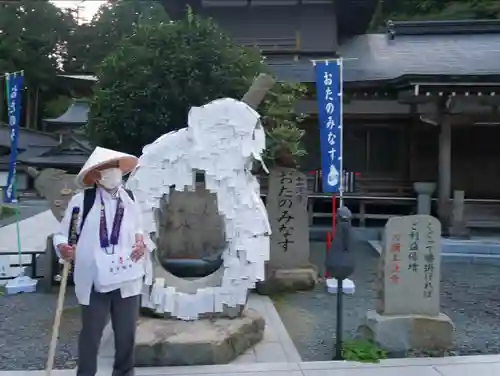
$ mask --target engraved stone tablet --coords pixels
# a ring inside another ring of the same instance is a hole
[[[299,267],[303,267],[309,264],[309,229],[307,207],[307,195],[306,176],[295,169],[285,168],[277,168],[270,171],[269,184],[269,191],[267,201],[267,207],[271,225],[272,232],[271,239],[271,250],[269,266],[275,269],[290,269]]]
[[[379,272],[379,298],[377,304],[377,312],[386,315],[402,315],[411,314],[438,315],[440,306],[440,295],[441,225],[437,219],[428,215],[413,215],[415,216],[394,217],[389,220],[385,227],[383,243],[383,252],[380,259]]]
[[[196,191],[192,192],[188,191],[179,192],[172,189],[167,202],[166,198],[162,198],[160,209],[156,214],[158,219],[159,229],[157,244],[159,261],[167,269],[182,267],[180,260],[184,260],[184,268],[204,268],[203,265],[198,265],[187,260],[203,260],[209,263],[221,259],[222,253],[226,246],[224,219],[218,212],[216,195],[206,190],[202,184],[197,184]],[[199,277],[203,276],[203,272],[187,271],[176,273],[172,270],[174,274],[190,275]],[[209,269],[209,265],[205,265]]]

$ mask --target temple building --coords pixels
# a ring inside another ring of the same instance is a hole
[[[312,60],[342,58],[344,70],[343,142],[345,177],[345,202],[354,213],[355,223],[361,226],[381,226],[392,216],[427,211],[440,218],[445,233],[461,230],[500,228],[500,169],[497,162],[500,157],[500,149],[496,145],[500,135],[499,95],[500,85],[500,20],[478,20],[387,22],[385,32],[369,33],[369,26],[377,6],[377,0],[189,0],[183,1],[161,0],[169,15],[174,18],[184,16],[188,4],[196,13],[213,18],[237,43],[259,48],[271,70],[280,80],[303,83],[308,87],[309,97],[297,103],[297,111],[310,115],[303,124],[306,131],[304,143],[308,153],[301,163],[301,169],[310,173],[310,224],[327,224],[331,219],[327,195],[321,192],[319,136],[313,66]],[[45,119],[46,131],[79,126],[78,116],[70,116],[81,104],[76,103],[58,119]],[[70,148],[60,146],[52,151],[56,154],[61,150],[83,155],[89,152],[69,136]],[[46,155],[29,160],[40,165],[57,157]],[[419,204],[418,197],[431,196],[429,208]],[[82,81],[87,89],[96,77],[90,77]]]
[[[81,99],[74,99],[64,113],[56,118],[42,119],[42,131],[21,127],[19,130],[17,164],[17,190],[23,195],[33,189],[33,180],[25,171],[25,167],[29,166],[39,168],[60,168],[72,173],[77,173],[89,156],[93,149],[82,133],[82,128],[87,124],[89,108],[88,101]],[[91,94],[91,85],[97,80],[93,77],[72,76],[60,75],[59,79],[66,89],[68,95],[74,97]],[[10,139],[8,125],[0,123],[0,187],[4,187],[7,182],[10,154]]]
[[[369,0],[335,2],[327,0],[200,0],[181,2],[163,0],[166,10],[175,17],[183,14],[187,2],[198,13],[211,17],[239,43],[260,48],[273,72],[282,80],[307,84],[311,98],[297,102],[297,110],[310,115],[304,124],[306,132],[305,143],[308,153],[301,166],[306,171],[318,170],[320,165],[319,135],[312,59],[344,58],[344,167],[346,171],[346,203],[353,210],[360,226],[383,224],[390,216],[417,213],[417,194],[432,195],[429,211],[441,219],[444,232],[449,232],[457,219],[453,211],[460,211],[459,219],[466,228],[500,228],[500,170],[498,166],[500,151],[496,144],[500,134],[500,117],[498,113],[500,86],[500,20],[484,20],[388,22],[385,32],[372,34],[367,30],[378,2]],[[319,223],[331,216],[328,205],[321,204],[327,197],[319,191],[318,176],[311,180],[311,222]]]

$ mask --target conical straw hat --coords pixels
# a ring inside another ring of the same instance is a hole
[[[78,174],[76,178],[76,184],[81,187],[92,186],[96,182],[88,174],[104,164],[116,161],[119,161],[119,167],[125,175],[129,173],[135,169],[138,163],[138,158],[132,155],[100,147],[97,147],[90,156],[87,161]]]

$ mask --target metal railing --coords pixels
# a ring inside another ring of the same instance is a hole
[[[45,254],[45,250],[41,251],[23,251],[21,256],[30,256],[30,262],[26,263],[18,263],[10,264],[10,268],[20,268],[18,267],[30,268],[30,277],[34,279],[41,279],[45,277],[44,275],[37,275],[37,270],[38,262],[37,257],[41,254]],[[1,252],[0,257],[4,256],[8,257],[13,256],[17,256],[19,252]],[[16,277],[8,276],[6,277],[0,276],[0,280],[10,280]]]

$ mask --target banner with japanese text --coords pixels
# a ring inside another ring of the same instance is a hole
[[[4,199],[5,203],[12,203],[16,201],[16,191],[15,187],[16,177],[16,164],[18,143],[18,139],[20,123],[21,96],[23,85],[23,74],[6,74],[6,81],[7,101],[8,109],[8,122],[10,138],[10,153],[7,182],[4,193]]]
[[[322,182],[323,192],[328,193],[339,193],[341,189],[342,163],[342,61],[340,60],[318,61],[314,63],[317,96],[318,112],[318,116],[320,128],[320,140],[322,171]]]

